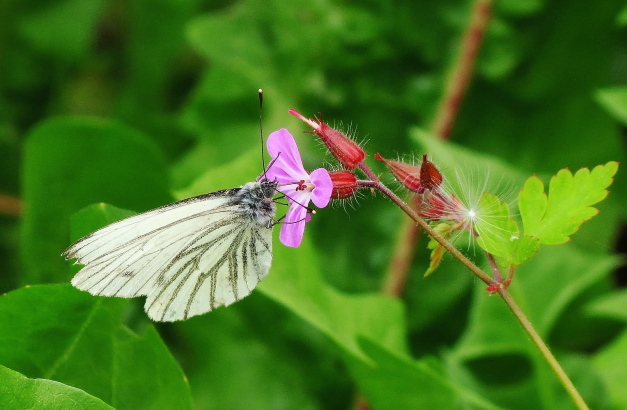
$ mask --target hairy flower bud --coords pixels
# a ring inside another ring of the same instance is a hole
[[[333,172],[329,172],[333,186],[331,198],[338,199],[342,199],[350,197],[355,193],[358,187],[357,182],[357,178],[352,172],[348,171],[335,171]]]
[[[319,136],[332,154],[346,169],[351,170],[358,166],[364,159],[366,155],[365,151],[355,142],[341,132],[336,130],[317,118],[314,121],[307,118],[294,110],[290,109],[288,112],[302,120],[313,128],[315,134]]]
[[[392,173],[398,181],[404,185],[408,189],[414,192],[423,193],[425,189],[421,181],[421,167],[419,167],[398,161],[385,159],[378,152],[374,157],[377,161],[382,161]]]
[[[429,190],[432,191],[437,189],[441,185],[443,178],[441,174],[433,163],[427,159],[427,154],[424,154],[422,164],[420,168],[420,181],[425,190]]]

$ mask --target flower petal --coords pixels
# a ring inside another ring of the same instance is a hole
[[[309,175],[311,182],[316,186],[311,193],[311,200],[317,207],[322,208],[326,207],[328,205],[333,189],[333,184],[328,171],[323,168],[318,168]]]
[[[290,207],[286,215],[281,227],[279,239],[285,246],[292,247],[297,247],[301,244],[304,232],[306,220],[308,214],[306,208],[294,202]]]
[[[270,166],[265,173],[267,180],[275,180],[281,183],[288,183],[297,182],[301,180],[309,180],[308,175],[303,166],[299,151],[295,141],[292,135],[284,128],[270,134],[267,141],[267,149],[274,162]]]

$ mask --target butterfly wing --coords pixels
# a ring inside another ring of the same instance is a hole
[[[144,307],[149,316],[155,321],[172,321],[185,319],[234,302],[248,295],[261,279],[266,276],[270,268],[272,239],[270,228],[258,224],[247,215],[242,204],[231,200],[239,188],[207,194],[177,202],[109,225],[81,239],[64,252],[66,259],[77,258],[77,263],[85,265],[71,281],[74,286],[95,295],[125,297],[148,296]]]

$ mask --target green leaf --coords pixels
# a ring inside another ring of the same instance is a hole
[[[476,222],[473,226],[478,235],[477,242],[482,249],[498,258],[501,265],[505,267],[513,265],[518,265],[533,256],[538,250],[539,244],[537,239],[527,236],[521,237],[517,223],[510,215],[507,203],[503,202],[495,195],[484,193],[481,198],[476,213]]]
[[[627,290],[620,290],[604,296],[590,303],[586,308],[586,312],[593,316],[611,318],[625,322],[627,322]]]
[[[461,407],[459,403],[463,403],[470,408],[493,409],[499,408],[477,394],[465,388],[451,383],[441,362],[431,357],[415,360],[394,354],[366,338],[359,338],[360,346],[373,360],[376,366],[368,366],[361,363],[351,362],[351,371],[355,376],[360,390],[373,408],[382,409],[443,409]]]
[[[132,129],[114,122],[91,118],[65,118],[46,121],[30,132],[25,147],[23,173],[23,198],[26,210],[24,214],[22,228],[22,258],[26,273],[25,283],[58,282],[67,280],[68,264],[59,256],[69,243],[69,217],[78,210],[92,203],[107,202],[133,210],[146,210],[172,201],[169,194],[165,160],[154,144],[144,135]]]
[[[596,99],[613,117],[625,124],[627,124],[627,87],[618,87],[614,88],[603,89],[596,92]],[[627,7],[625,9],[627,12]],[[625,13],[626,17],[627,13]]]
[[[221,308],[176,324],[177,343],[187,348],[179,352],[192,388],[195,408],[263,410],[276,407],[276,403],[287,409],[318,409],[315,393],[316,387],[333,381],[333,387],[325,391],[329,400],[333,394],[349,394],[353,387],[342,372],[326,368],[321,363],[338,363],[338,357],[330,351],[332,343],[304,321],[292,315],[280,305],[272,303],[258,291],[228,308]],[[318,343],[322,345],[319,351],[313,349]]]
[[[618,162],[609,162],[605,165],[600,165],[594,168],[591,173],[587,168],[581,169],[574,175],[567,169],[560,170],[551,180],[548,195],[544,193],[544,186],[540,179],[534,176],[528,179],[519,197],[519,207],[523,223],[525,235],[532,236],[538,238],[541,244],[560,244],[569,240],[569,236],[578,230],[581,224],[596,215],[598,210],[590,206],[601,201],[606,197],[608,192],[605,188],[611,184],[618,167]]]
[[[73,241],[77,240],[105,226],[117,221],[127,218],[136,214],[136,212],[120,208],[104,203],[90,205],[80,210],[71,216],[71,237]]]
[[[77,388],[65,385],[56,381],[43,379],[31,379],[4,366],[0,366],[0,402],[0,407],[7,409],[77,409],[100,409],[104,410],[113,408],[97,398]]]
[[[85,58],[93,42],[100,13],[102,12],[104,1],[100,0],[89,1],[75,0],[62,0],[53,2],[48,2],[36,12],[23,19],[20,23],[19,30],[25,39],[36,49],[44,53],[53,53],[60,58],[74,61]]]
[[[151,325],[146,326],[142,335],[135,334],[121,324],[122,315],[129,301],[123,299],[96,297],[66,285],[39,285],[20,289],[4,295],[0,298],[0,335],[0,363],[22,373],[28,377],[52,379],[81,389],[120,409],[147,408],[192,408],[189,387],[178,365]]]
[[[442,259],[446,252],[446,250],[439,242],[434,239],[430,237],[427,247],[432,250],[429,261],[429,267],[425,273],[424,276],[425,278],[435,271],[440,264]],[[438,223],[434,228],[437,232],[441,234],[446,239],[450,237],[451,233],[452,225],[448,223]]]
[[[624,365],[627,361],[627,331],[623,331],[613,342],[596,353],[594,360],[595,365],[605,383],[612,406],[610,408],[622,409],[627,408],[627,392],[624,381],[627,380],[627,366]]]
[[[257,286],[265,295],[280,303],[310,323],[333,340],[347,353],[365,362],[370,361],[357,344],[357,335],[369,336],[397,354],[408,354],[404,334],[404,320],[403,310],[398,300],[376,294],[347,295],[337,291],[324,282],[320,274],[321,269],[316,265],[317,254],[308,240],[304,240],[302,245],[296,250],[280,245],[274,248],[274,263],[268,276]]]
[[[191,391],[187,380],[180,367],[152,324],[146,326],[141,336],[122,326],[114,334],[114,370],[111,376],[111,381],[115,389],[112,399],[112,404],[119,409],[155,408],[192,409]]]

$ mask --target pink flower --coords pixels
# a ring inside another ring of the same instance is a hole
[[[320,168],[309,173],[305,170],[294,137],[285,129],[281,129],[270,134],[267,143],[268,151],[273,160],[265,175],[268,180],[280,183],[277,189],[285,195],[289,202],[290,206],[283,222],[280,232],[280,241],[285,245],[291,247],[298,247],[301,243],[306,222],[311,219],[308,206],[310,200],[319,208],[323,208],[329,203],[333,187],[330,175],[326,169]]]

